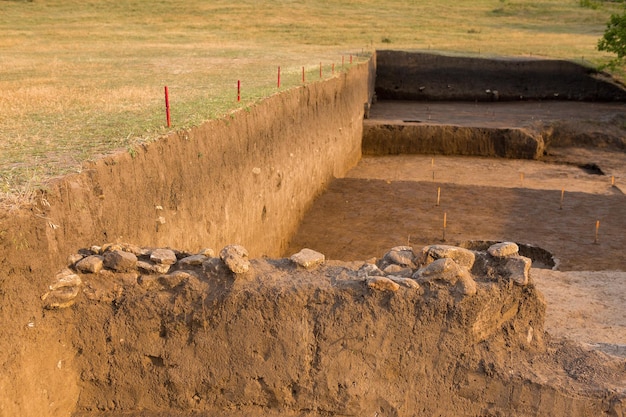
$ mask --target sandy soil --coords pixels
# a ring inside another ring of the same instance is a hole
[[[512,241],[538,246],[550,252],[557,260],[557,270],[533,268],[532,275],[547,302],[546,329],[554,336],[570,338],[610,353],[626,356],[626,317],[623,307],[626,301],[626,195],[626,154],[606,148],[550,148],[545,160],[535,161],[428,155],[405,155],[366,157],[344,178],[337,178],[311,208],[291,244],[289,252],[307,246],[325,253],[330,259],[355,260],[381,256],[387,247],[408,244],[416,248],[438,242],[457,244],[474,240]],[[581,131],[597,128],[598,122],[616,120],[625,112],[622,104],[555,103],[486,103],[474,104],[385,102],[383,106],[373,106],[371,118],[406,123],[456,124],[467,126],[504,126],[523,127],[538,123],[566,121],[580,124]],[[615,129],[607,125],[605,131]]]

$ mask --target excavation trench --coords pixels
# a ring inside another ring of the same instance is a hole
[[[546,304],[533,279],[535,268],[583,270],[623,269],[624,198],[619,183],[601,188],[600,177],[621,176],[623,145],[618,126],[624,112],[620,104],[599,102],[624,99],[622,87],[585,68],[564,62],[470,59],[380,51],[376,58],[328,81],[285,92],[223,121],[176,133],[142,149],[132,158],[125,153],[87,165],[83,173],[54,182],[34,208],[1,216],[0,238],[6,256],[0,265],[0,324],[5,337],[1,341],[0,416],[192,416],[465,415],[574,416],[623,415],[626,405],[624,359],[545,333]],[[595,100],[585,108],[586,124],[565,116],[508,126],[469,123],[477,107],[498,120],[501,107],[485,100],[519,98],[535,100],[518,104],[526,109],[548,99]],[[603,245],[582,236],[582,218],[599,207],[612,228],[601,236]],[[577,177],[571,170],[593,162],[606,174]],[[557,178],[576,178],[560,208]],[[607,154],[568,151],[571,144],[603,146]],[[289,258],[306,246],[317,251],[310,264],[300,258]],[[443,212],[451,221],[444,241],[439,224]],[[437,120],[437,112],[465,117],[465,121]],[[388,118],[380,113],[394,105],[408,106]],[[529,89],[520,79],[540,80],[543,86]],[[246,267],[228,263],[233,249]],[[499,174],[475,176],[481,181],[465,183],[482,169]],[[465,100],[463,106],[439,100]],[[371,104],[375,90],[380,102]],[[581,250],[591,261],[580,260]],[[439,188],[441,201],[433,200]]]

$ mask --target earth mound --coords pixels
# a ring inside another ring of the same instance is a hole
[[[72,336],[71,350],[78,352],[72,364],[79,376],[80,398],[74,416],[249,415],[310,416],[347,415],[405,416],[414,415],[469,416],[528,415],[577,416],[622,415],[626,407],[626,373],[623,360],[562,341],[552,341],[544,332],[545,303],[533,283],[529,259],[519,255],[518,245],[502,241],[479,251],[444,245],[429,245],[418,251],[408,246],[393,247],[382,258],[361,262],[327,261],[321,253],[305,249],[289,258],[249,260],[244,247],[228,245],[217,256],[210,250],[194,253],[121,244],[85,249],[70,257],[68,268],[60,272],[42,297],[46,308]]]

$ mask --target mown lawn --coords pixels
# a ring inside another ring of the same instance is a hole
[[[306,68],[306,83],[319,80],[319,65],[323,65],[323,77],[330,77],[333,63],[337,72],[348,67],[349,56],[363,60],[374,49],[417,49],[476,55],[518,55],[573,59],[598,67],[612,57],[595,49],[610,14],[621,11],[622,3],[581,0],[514,1],[510,0],[318,0],[246,0],[240,1],[208,0],[44,0],[22,1],[0,0],[0,200],[6,206],[25,198],[51,177],[81,170],[81,163],[116,149],[129,148],[140,142],[153,140],[166,133],[163,88],[169,86],[173,130],[188,127],[223,116],[237,108],[247,106],[277,91],[277,67],[281,66],[281,90],[302,85],[302,67]],[[242,102],[236,102],[237,80],[242,84]]]

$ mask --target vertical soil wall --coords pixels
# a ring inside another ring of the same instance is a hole
[[[608,76],[596,70],[570,61],[523,58],[486,58],[464,57],[415,52],[395,51],[377,51],[377,70],[376,93],[379,99],[398,100],[439,100],[462,101],[527,100],[572,100],[595,101],[626,101],[626,93],[623,88]]]
[[[68,416],[73,410],[79,397],[78,378],[69,338],[74,335],[66,322],[71,309],[53,314],[43,312],[40,298],[58,270],[66,265],[66,256],[80,248],[102,243],[126,241],[146,246],[174,247],[192,251],[208,247],[218,250],[230,243],[245,245],[252,257],[280,255],[309,205],[333,177],[340,176],[357,163],[361,155],[362,122],[364,105],[372,97],[375,72],[375,58],[327,81],[311,84],[276,95],[224,118],[173,134],[139,148],[134,153],[123,152],[87,165],[81,173],[63,178],[51,184],[34,207],[11,213],[0,213],[0,385],[0,416]]]

